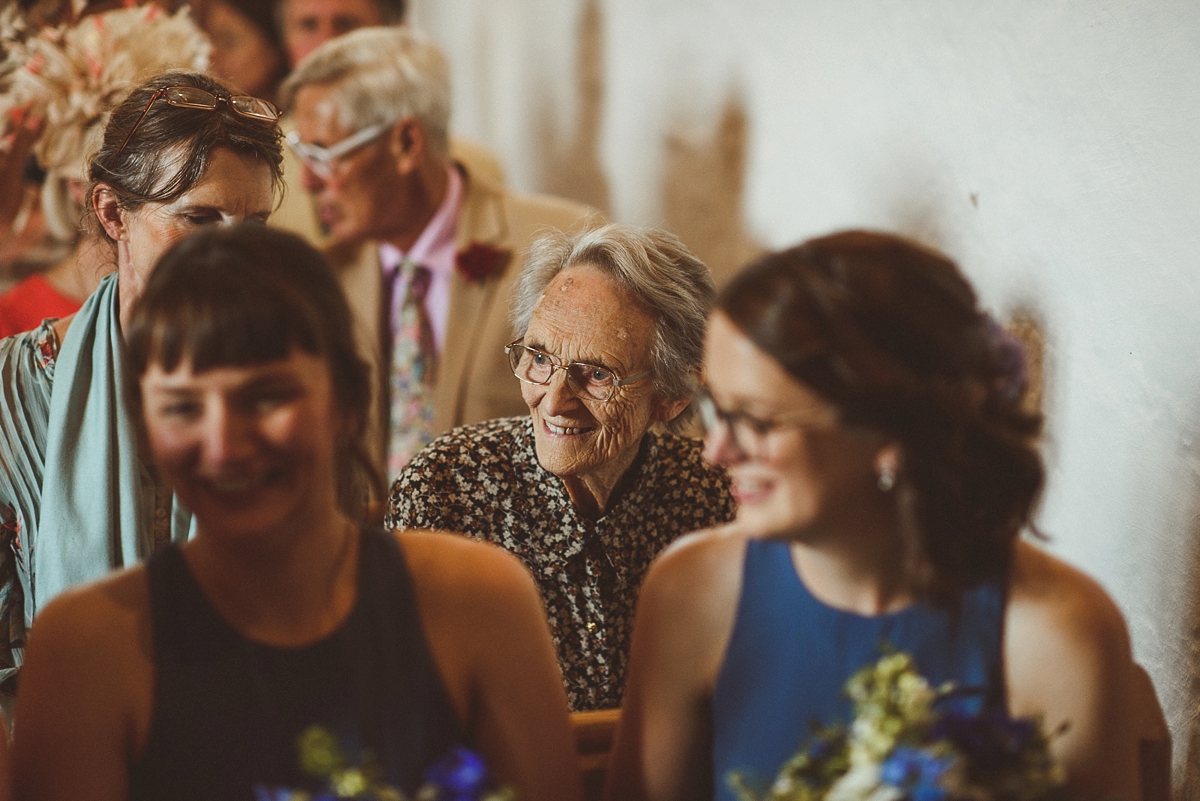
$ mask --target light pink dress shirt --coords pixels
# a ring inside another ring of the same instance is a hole
[[[406,258],[428,269],[432,275],[425,301],[426,311],[429,318],[436,350],[439,355],[444,347],[448,323],[450,292],[456,257],[455,236],[463,193],[463,181],[456,168],[452,166],[448,170],[448,183],[446,195],[435,214],[406,254],[389,243],[380,243],[379,250],[383,281],[393,285],[389,318],[393,340],[396,335],[400,311],[407,289],[407,280],[399,277],[399,267]]]

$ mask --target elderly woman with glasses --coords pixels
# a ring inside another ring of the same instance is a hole
[[[572,709],[612,708],[620,704],[633,609],[642,576],[655,556],[678,535],[731,520],[735,511],[725,471],[702,461],[700,442],[664,430],[682,425],[681,416],[690,403],[700,362],[704,322],[715,293],[709,271],[672,234],[612,224],[573,236],[552,233],[535,242],[518,282],[513,311],[516,340],[505,349],[531,414],[458,428],[427,445],[398,477],[390,494],[388,524],[395,527],[444,529],[495,542],[523,558],[542,589]]]
[[[192,518],[143,456],[145,449],[126,406],[123,334],[129,315],[160,255],[174,242],[200,226],[266,220],[272,212],[282,156],[276,109],[266,101],[232,93],[202,74],[171,71],[136,88],[112,112],[100,146],[89,162],[89,223],[110,249],[115,268],[74,316],[45,322],[36,330],[0,341],[3,411],[0,417],[0,456],[6,468],[0,475],[0,633],[0,666],[11,676],[19,666],[26,628],[40,608],[65,589],[141,559],[160,545],[188,537]]]

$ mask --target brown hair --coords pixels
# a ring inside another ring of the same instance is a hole
[[[1044,467],[1033,442],[1041,427],[1041,417],[1021,409],[1020,364],[1014,364],[1011,343],[990,317],[979,309],[974,291],[951,259],[899,237],[863,231],[849,231],[819,238],[755,261],[720,293],[716,305],[740,330],[795,378],[835,405],[843,423],[881,430],[900,447],[901,463],[895,489],[906,554],[906,574],[912,589],[924,597],[950,605],[964,587],[1008,574],[1015,539],[1029,522],[1044,483]]]
[[[204,74],[173,70],[158,76],[136,88],[114,109],[105,130],[101,146],[89,163],[88,174],[92,189],[101,182],[111,187],[122,209],[133,210],[146,203],[166,203],[174,200],[195,186],[204,174],[213,149],[224,148],[260,159],[271,168],[273,190],[282,186],[282,158],[281,131],[276,123],[245,116],[233,111],[227,103],[219,103],[215,110],[185,108],[158,101],[143,115],[151,96],[162,87],[181,86],[200,88],[221,97],[228,97],[231,92]],[[137,130],[122,151],[121,146],[135,125]]]
[[[338,406],[357,426],[338,460],[339,496],[346,511],[359,516],[364,512],[368,488],[383,498],[383,484],[360,443],[371,400],[369,367],[358,355],[353,341],[351,312],[331,267],[320,253],[295,235],[256,224],[245,224],[231,228],[209,226],[173,245],[160,260],[133,309],[126,335],[131,396],[140,412],[139,380],[152,362],[171,372],[186,358],[197,372],[221,366],[258,364],[286,358],[294,347],[325,359]]]

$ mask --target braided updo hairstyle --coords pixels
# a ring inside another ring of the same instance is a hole
[[[847,230],[760,258],[734,279],[719,295],[716,306],[736,327],[796,379],[837,407],[842,425],[867,427],[882,432],[898,446],[902,459],[894,490],[905,556],[905,575],[911,591],[938,604],[951,605],[962,589],[1009,573],[1016,538],[1029,523],[1044,482],[1044,467],[1033,442],[1041,429],[1041,416],[1022,409],[1023,364],[1003,330],[978,307],[974,291],[951,259],[895,235]]]

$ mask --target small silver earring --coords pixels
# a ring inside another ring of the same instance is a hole
[[[883,466],[880,470],[877,482],[878,488],[881,492],[886,493],[892,490],[895,484],[896,478],[895,470],[890,466]]]

